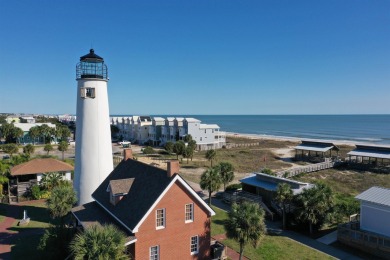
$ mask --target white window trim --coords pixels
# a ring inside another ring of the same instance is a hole
[[[152,255],[152,248],[157,247],[157,259],[159,260],[160,258],[160,249],[159,245],[154,245],[156,246],[151,246],[149,249],[149,259],[151,259]]]
[[[190,204],[185,204],[185,223],[192,223],[194,220],[194,203],[188,203]],[[187,207],[187,205],[191,205],[191,219],[189,220],[186,219],[187,215],[186,209]]]
[[[190,251],[191,255],[194,255],[199,253],[199,236],[197,235],[195,236],[190,237]],[[196,237],[197,241],[196,239],[196,249],[198,250],[191,252],[192,248],[192,238],[195,237]]]
[[[166,222],[166,213],[165,208],[161,208],[163,209],[156,209],[156,230],[163,229],[165,228]],[[163,211],[163,225],[159,226],[157,226],[158,215],[158,211],[161,210]]]

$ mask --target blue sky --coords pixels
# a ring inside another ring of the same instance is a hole
[[[87,54],[92,46],[97,54],[104,57],[109,69],[109,89],[110,114],[335,114],[390,113],[390,1],[381,0],[289,1],[229,1],[225,0],[175,1],[11,1],[0,0],[0,112],[44,113],[49,114],[76,112],[76,95],[75,66],[81,56]]]

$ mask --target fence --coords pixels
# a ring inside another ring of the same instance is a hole
[[[342,224],[338,226],[338,231],[337,236],[339,241],[343,243],[369,253],[386,259],[390,259],[390,238],[379,234],[369,232],[359,229],[359,222],[349,222],[351,223]]]

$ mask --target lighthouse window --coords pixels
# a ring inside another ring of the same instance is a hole
[[[79,89],[81,90],[80,96],[83,98],[95,98],[95,88],[83,88]]]

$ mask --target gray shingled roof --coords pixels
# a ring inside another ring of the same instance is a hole
[[[126,243],[128,243],[136,238],[134,234],[125,229],[118,223],[95,202],[92,202],[76,207],[71,210],[73,214],[82,224],[84,228],[87,228],[96,225],[101,226],[109,224],[115,225],[121,231],[126,234]]]
[[[92,196],[96,201],[113,214],[130,229],[133,230],[147,212],[169,184],[173,177],[167,177],[167,171],[133,160],[127,160],[121,162],[113,171],[102,183],[95,191]],[[114,206],[110,202],[110,198],[109,194],[106,190],[111,180],[117,180],[126,179],[128,178],[134,178],[131,188],[126,196]]]
[[[128,194],[129,191],[134,181],[134,178],[125,178],[127,179],[112,180],[109,182],[109,186],[111,190],[112,194],[116,195],[119,194],[124,194],[122,195]]]
[[[382,205],[389,206],[390,206],[390,189],[381,187],[371,187],[371,188],[356,196],[355,198],[359,200],[370,202]]]

